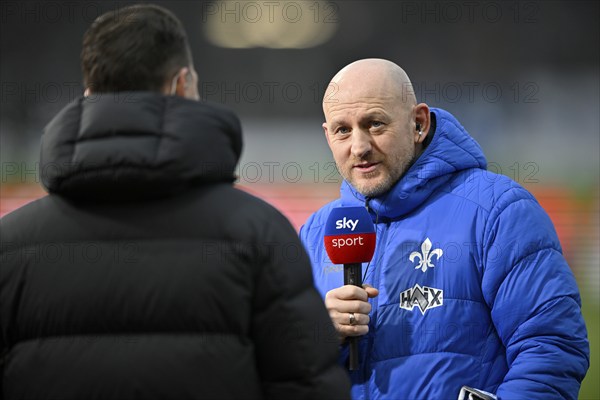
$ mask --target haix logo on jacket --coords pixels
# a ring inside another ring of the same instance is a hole
[[[417,284],[415,286],[404,291],[400,295],[400,308],[412,311],[415,306],[418,306],[420,311],[424,315],[426,311],[432,308],[438,307],[443,305],[443,290],[425,286],[422,287]]]

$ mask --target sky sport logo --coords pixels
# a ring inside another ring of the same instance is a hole
[[[324,240],[325,248],[330,259],[333,264],[351,264],[369,262],[373,256],[375,248],[376,236],[372,218],[365,207],[338,207],[332,209],[325,225]]]
[[[336,221],[336,229],[345,229],[350,228],[351,232],[352,230],[353,232],[357,225],[359,220],[357,218],[356,220],[348,219],[347,217],[343,217],[345,218]]]
[[[426,311],[432,308],[438,307],[443,305],[443,290],[425,286],[421,287],[417,283],[414,287],[401,292],[400,297],[400,308],[412,311],[416,305],[424,316]]]
[[[331,240],[333,247],[353,246],[360,245],[358,246],[364,246],[363,237],[359,236],[357,237],[349,237],[333,239]],[[351,231],[354,231],[358,223],[359,219],[353,220],[345,218],[336,221],[336,230],[342,229],[346,229],[350,228]]]

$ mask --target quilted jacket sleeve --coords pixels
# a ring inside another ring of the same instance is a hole
[[[309,259],[296,233],[291,225],[279,214],[268,228],[264,238],[267,251],[263,252],[263,263],[260,274],[257,278],[256,296],[254,303],[253,339],[256,345],[256,358],[264,392],[267,398],[280,399],[350,399],[350,383],[346,372],[337,364],[338,354],[338,339],[322,300],[314,286]]]
[[[514,187],[504,193],[490,212],[484,234],[483,258],[485,262],[482,285],[485,298],[491,310],[493,323],[506,349],[506,356],[509,370],[496,393],[500,399],[576,399],[582,381],[589,366],[589,346],[585,324],[580,310],[581,300],[575,279],[565,260],[554,228],[548,216],[534,198],[522,188]]]

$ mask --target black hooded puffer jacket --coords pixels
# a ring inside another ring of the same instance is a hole
[[[40,169],[42,181],[50,194],[0,219],[1,248],[0,281],[0,399],[181,399],[220,398],[253,399],[266,398],[289,399],[350,398],[347,375],[337,364],[337,339],[323,303],[313,286],[309,262],[293,228],[283,216],[268,204],[232,187],[234,169],[242,148],[240,123],[232,113],[214,105],[144,92],[99,95],[75,101],[57,115],[43,134]]]

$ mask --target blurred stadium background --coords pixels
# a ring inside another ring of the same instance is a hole
[[[244,128],[245,144],[237,185],[277,206],[298,229],[309,214],[337,196],[340,181],[322,132],[321,96],[331,76],[345,64],[363,57],[387,58],[402,66],[412,79],[418,100],[453,112],[485,150],[491,170],[510,176],[533,192],[555,223],[565,254],[579,282],[592,350],[592,364],[581,391],[580,399],[600,399],[599,361],[600,308],[599,115],[600,111],[599,64],[599,2],[593,1],[297,1],[157,1],[182,19],[189,36],[200,81],[200,91],[204,100],[227,104],[239,114]],[[44,194],[38,179],[39,140],[44,125],[63,107],[82,93],[79,53],[82,35],[94,18],[108,10],[134,3],[129,1],[1,1],[0,72],[1,89],[0,152],[1,163],[0,216]]]

